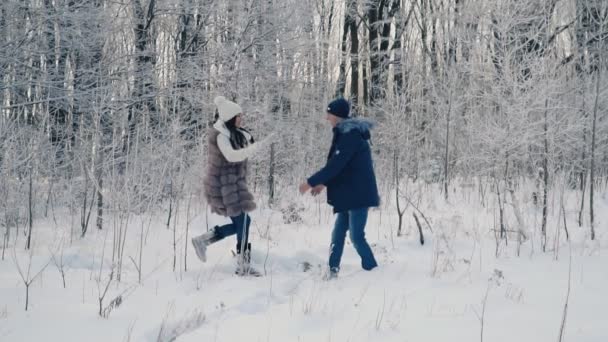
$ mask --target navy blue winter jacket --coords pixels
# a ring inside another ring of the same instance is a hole
[[[333,137],[327,163],[323,168],[308,179],[308,184],[313,187],[323,183],[327,189],[327,203],[334,207],[334,212],[343,212],[349,210],[367,207],[379,206],[379,198],[369,142],[372,123],[366,120],[354,119],[346,119],[333,128]]]

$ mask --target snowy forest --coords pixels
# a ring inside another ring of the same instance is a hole
[[[608,272],[608,0],[1,0],[0,15],[0,340],[125,341],[321,341],[485,340],[490,341],[605,341]],[[329,283],[320,279],[334,219],[323,194],[314,198],[297,194],[297,186],[326,162],[332,131],[324,119],[328,102],[343,97],[349,101],[354,116],[375,122],[370,145],[382,205],[370,211],[367,235],[381,267],[369,274],[359,271],[357,255],[346,246],[343,277]],[[203,178],[207,165],[207,137],[213,126],[218,94],[240,104],[245,126],[258,141],[273,134],[273,140],[249,162],[249,185],[259,207],[252,215],[252,259],[265,276],[254,279],[236,277],[230,270],[232,241],[212,250],[207,264],[198,262],[189,240],[216,224],[203,195]]]

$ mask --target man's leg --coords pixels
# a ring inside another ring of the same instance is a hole
[[[366,270],[370,270],[378,266],[371,249],[365,238],[364,230],[366,225],[368,213],[368,208],[359,209],[348,211],[350,222],[350,237],[353,244],[362,261],[362,267]]]
[[[336,273],[339,271],[341,258],[343,253],[345,239],[347,231],[349,228],[349,217],[348,212],[342,212],[337,214],[336,220],[332,234],[329,262],[330,272]]]

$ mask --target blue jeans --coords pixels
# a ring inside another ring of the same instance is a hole
[[[236,234],[237,238],[237,252],[240,252],[240,248],[243,244],[247,249],[248,243],[249,228],[251,223],[251,218],[245,213],[241,213],[239,216],[230,217],[232,223],[215,228],[219,239],[222,239],[229,236]]]
[[[347,231],[350,231],[350,238],[354,247],[361,258],[362,269],[370,270],[378,266],[371,249],[365,238],[364,230],[366,225],[368,213],[368,208],[362,208],[338,213],[332,235],[332,240],[330,249],[329,266],[332,272],[339,272],[340,263],[343,252],[345,239]]]

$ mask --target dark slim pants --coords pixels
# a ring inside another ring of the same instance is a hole
[[[345,239],[347,231],[350,231],[350,238],[354,247],[361,258],[362,269],[370,270],[378,266],[371,249],[365,238],[364,230],[366,225],[368,213],[368,208],[362,208],[338,213],[333,231],[329,261],[329,267],[332,272],[339,272],[340,263],[343,252]]]
[[[241,246],[248,246],[248,241],[249,229],[251,222],[250,216],[245,213],[241,213],[239,216],[230,217],[232,223],[221,226],[216,229],[219,240],[229,236],[236,234],[237,238],[237,252],[240,253]]]

